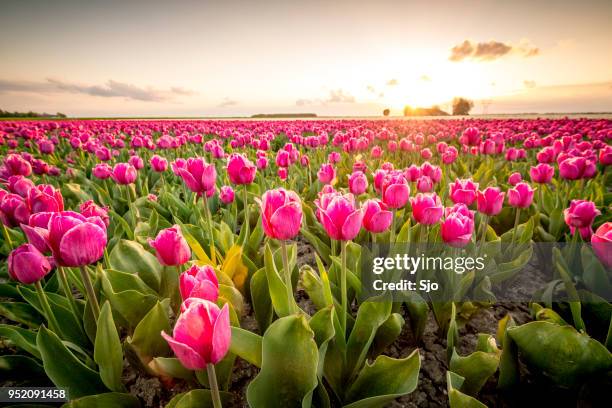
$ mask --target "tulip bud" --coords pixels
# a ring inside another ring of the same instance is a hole
[[[156,250],[156,256],[160,264],[167,266],[176,266],[181,265],[187,262],[191,256],[191,252],[188,243],[182,235],[179,225],[173,225],[175,226],[160,231],[154,240],[149,239],[149,245]]]
[[[519,208],[527,208],[532,204],[534,194],[534,190],[526,183],[521,182],[517,183],[515,187],[508,190],[508,202],[512,207]]]
[[[477,191],[477,207],[478,211],[486,215],[491,216],[497,215],[501,211],[503,204],[504,197],[505,193],[501,192],[499,188],[495,187],[488,187],[483,191]]]
[[[393,220],[393,213],[387,210],[387,206],[382,201],[375,199],[372,199],[365,201],[362,207],[363,215],[363,219],[362,223],[364,228],[371,233],[380,233],[388,230]]]
[[[179,278],[179,289],[183,300],[187,300],[189,298],[196,298],[208,300],[212,302],[216,302],[219,295],[219,287],[218,279],[214,270],[211,266],[207,265],[202,267],[195,265],[181,274]]]
[[[302,223],[302,210],[301,201],[299,197],[295,192],[281,188],[273,190],[269,190],[264,193],[261,200],[256,200],[261,207],[262,224],[264,232],[268,237],[279,240],[287,240],[295,238],[299,233]]]
[[[349,177],[349,182],[348,180],[349,187],[349,191],[353,194],[358,196],[362,194],[366,191],[368,186],[368,182],[367,178],[363,172],[359,171],[354,171]]]
[[[410,199],[413,212],[413,216],[417,222],[423,225],[432,225],[437,223],[442,216],[444,209],[439,198],[436,193],[430,194],[426,194],[420,193]]]
[[[112,173],[112,177],[114,181],[118,184],[123,185],[128,185],[134,183],[137,177],[137,172],[136,168],[132,165],[127,163],[119,163],[114,166]]]
[[[257,168],[244,155],[235,153],[229,157],[228,161],[227,172],[231,182],[234,184],[240,185],[251,184],[254,180]]]
[[[11,278],[25,284],[31,284],[37,282],[49,273],[52,268],[47,258],[34,246],[30,244],[24,244],[10,252],[8,259],[8,271]]]
[[[346,241],[354,239],[360,231],[363,218],[363,212],[355,207],[354,198],[352,194],[340,195],[342,194],[335,194],[328,200],[321,200],[318,204],[319,215],[322,224],[327,233],[332,239]]]
[[[602,263],[602,264],[608,268],[612,268],[612,222],[606,222],[599,227],[596,231],[591,238],[592,247],[595,253]]]
[[[220,192],[219,197],[222,203],[227,205],[233,203],[235,197],[235,193],[231,186],[223,186],[220,188]]]

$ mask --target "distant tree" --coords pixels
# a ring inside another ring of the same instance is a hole
[[[404,108],[403,113],[404,116],[412,116],[413,114],[413,110],[410,106],[406,105]]]
[[[59,112],[57,112],[56,115],[58,118],[65,118],[67,117],[66,114]]]
[[[383,115],[385,116],[389,116],[390,112],[390,109],[387,108],[383,110]]]
[[[474,107],[474,101],[461,97],[454,97],[452,104],[452,109],[453,115],[469,115],[470,110]]]

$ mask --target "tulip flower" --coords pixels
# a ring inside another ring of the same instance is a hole
[[[183,236],[179,225],[174,225],[173,227],[164,229],[160,231],[154,240],[150,239],[148,241],[149,245],[155,249],[157,258],[160,263],[165,266],[180,266],[187,262],[191,256],[191,252],[187,242]]]
[[[410,192],[410,188],[403,174],[394,172],[386,175],[383,180],[382,185],[382,200],[389,208],[398,209],[404,207],[408,201]]]
[[[227,186],[222,186],[220,189],[219,197],[222,203],[226,205],[233,203],[235,196],[235,195],[234,191],[232,187],[225,185]]]
[[[152,168],[155,172],[165,172],[168,168],[168,161],[164,158],[158,155],[153,155],[149,161],[149,162]]]
[[[140,169],[144,168],[144,161],[138,156],[132,156],[128,159],[128,163],[132,165],[136,170],[140,170]]]
[[[433,191],[434,186],[433,181],[429,176],[423,175],[417,180],[417,190],[422,193],[427,193]]]
[[[80,205],[79,210],[82,215],[87,218],[92,217],[99,217],[104,223],[107,228],[110,223],[110,219],[108,213],[108,209],[105,207],[101,207],[96,204],[93,200],[88,200]]]
[[[381,200],[373,199],[365,201],[362,207],[363,215],[363,219],[362,223],[364,228],[368,231],[372,233],[372,237],[374,238],[376,234],[388,230],[393,220],[393,213],[387,209],[387,207]]]
[[[522,177],[520,173],[516,172],[515,172],[511,174],[508,179],[508,183],[513,186],[515,186],[522,181]]]
[[[288,169],[285,167],[279,167],[277,173],[278,175],[281,180],[286,180],[288,176]]]
[[[213,268],[210,265],[200,266],[195,265],[186,271],[180,274],[179,279],[179,288],[182,299],[185,300],[189,298],[196,298],[208,300],[212,302],[216,302],[219,295],[219,285],[217,276]]]
[[[26,284],[34,283],[41,306],[52,330],[61,335],[59,329],[59,325],[51,308],[40,281],[43,278],[50,272],[52,268],[47,258],[35,247],[29,244],[24,244],[10,252],[8,259],[8,268],[9,276],[13,279]]]
[[[346,252],[347,242],[355,238],[358,234],[361,228],[363,217],[363,212],[355,207],[354,195],[350,194],[343,195],[336,194],[327,201],[323,201],[319,202],[319,214],[323,227],[331,238],[341,242],[341,269],[340,286],[342,311],[340,314],[343,333],[346,333],[346,316],[348,304],[346,281]]]
[[[530,177],[532,182],[540,184],[546,184],[550,183],[554,175],[554,168],[546,163],[541,163],[537,165],[530,168]]]
[[[462,203],[466,205],[466,206],[470,206],[476,199],[478,188],[478,183],[473,182],[471,179],[457,179],[454,183],[449,184],[450,192],[450,198],[455,204]]]
[[[273,190],[269,190],[264,193],[261,200],[257,200],[261,208],[262,224],[264,232],[268,237],[282,241],[295,238],[299,232],[302,224],[302,210],[301,201],[298,195],[293,191],[280,188]]]
[[[479,212],[484,214],[488,216],[494,216],[500,213],[503,205],[504,193],[500,191],[500,189],[496,187],[488,187],[483,191],[477,191],[477,208]]]
[[[247,185],[252,183],[255,177],[257,168],[244,155],[235,153],[229,156],[228,163],[227,172],[231,182],[238,185]]]
[[[32,167],[30,163],[21,156],[16,154],[8,154],[4,160],[4,165],[8,172],[9,176],[12,175],[30,176],[32,172]]]
[[[526,183],[520,182],[515,185],[515,187],[508,190],[508,202],[512,207],[519,208],[528,208],[531,204],[533,200],[534,190]]]
[[[175,172],[182,178],[188,188],[199,195],[203,194],[207,191],[213,189],[216,183],[217,174],[215,166],[212,164],[207,164],[203,157],[196,157],[187,159],[183,166],[177,167],[175,168]]]
[[[136,168],[132,165],[128,163],[117,163],[113,168],[111,176],[116,183],[122,185],[128,185],[134,183],[137,177],[137,172]]]
[[[336,177],[336,173],[334,168],[332,164],[328,163],[323,163],[325,164],[322,164],[318,172],[317,173],[318,179],[322,184],[326,184],[331,183],[334,178]]]
[[[108,164],[104,163],[99,163],[92,168],[92,174],[97,178],[103,180],[110,178],[112,176],[113,170]]]
[[[29,190],[27,195],[26,202],[31,213],[46,212],[59,212],[64,210],[64,204],[62,195],[60,191],[51,185],[46,184],[42,184],[34,187]]]
[[[354,171],[349,177],[349,182],[348,180],[349,187],[349,191],[354,195],[358,196],[366,192],[368,186],[368,182],[367,178],[363,172],[359,171]]]
[[[29,190],[35,186],[34,182],[27,178],[23,176],[19,175],[20,176],[10,176],[8,180],[8,187],[11,192],[20,196],[26,198]]]
[[[604,266],[608,268],[612,268],[612,222],[606,222],[599,227],[591,237],[591,241],[592,247],[595,253]]]
[[[445,217],[440,227],[441,239],[450,246],[460,248],[466,246],[471,240],[474,229],[474,214],[468,209],[466,205],[462,203],[458,203],[451,207],[445,209]]]
[[[595,203],[585,200],[572,200],[570,203],[570,207],[564,210],[564,217],[565,223],[569,226],[571,234],[575,236],[576,229],[578,229],[582,238],[586,241],[590,239],[592,234],[592,226],[594,219],[602,213],[596,208]]]
[[[229,308],[226,303],[221,310],[216,304],[206,300],[191,301],[189,307],[183,311],[177,320],[171,336],[162,331],[161,335],[168,343],[179,360],[189,370],[201,370],[206,368],[210,385],[214,408],[221,408],[221,401],[214,366],[224,358],[228,351],[231,343],[231,332],[229,314]]]
[[[420,193],[410,199],[413,212],[413,216],[419,224],[428,226],[436,224],[439,221],[443,214],[444,210],[439,197],[435,193],[427,194]]]
[[[27,223],[30,215],[30,211],[24,199],[20,196],[16,194],[12,194],[0,189],[0,220],[4,226],[15,227],[23,223]]]

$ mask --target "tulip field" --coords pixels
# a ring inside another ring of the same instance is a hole
[[[0,387],[12,387],[0,402],[12,406],[117,407],[319,407],[416,407],[609,406],[612,376],[612,119],[472,119],[433,120],[373,119],[269,120],[124,120],[0,121]],[[414,290],[383,279],[398,276],[408,255],[451,262],[452,268],[438,266],[406,274],[429,286]],[[46,406],[34,387],[55,392]]]

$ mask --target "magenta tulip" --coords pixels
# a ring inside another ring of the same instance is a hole
[[[18,226],[22,223],[27,223],[30,215],[30,211],[24,199],[20,196],[16,194],[12,194],[0,189],[0,221],[5,225],[12,228]]]
[[[101,207],[96,204],[93,200],[88,200],[80,205],[79,210],[82,215],[87,218],[92,217],[99,217],[104,223],[108,227],[110,220],[108,213],[108,209],[105,207]]]
[[[336,173],[334,168],[332,164],[328,163],[323,163],[317,173],[318,179],[321,183],[326,184],[330,183],[336,177]]]
[[[189,301],[189,306],[181,314],[177,320],[171,337],[162,330],[161,334],[168,343],[181,363],[189,370],[203,370],[207,364],[215,364],[222,360],[228,352],[231,341],[231,333],[229,317],[229,308],[226,303],[221,310],[215,303],[205,300]]]
[[[235,198],[235,193],[232,187],[225,185],[227,186],[222,186],[220,189],[219,197],[222,203],[226,205],[232,204]]]
[[[400,173],[392,173],[386,175],[382,183],[382,200],[389,208],[396,209],[404,207],[408,201],[410,192],[410,188],[404,176]]]
[[[113,170],[111,166],[105,163],[99,163],[92,168],[92,172],[93,176],[97,178],[102,180],[110,178],[112,176]]]
[[[462,203],[457,203],[453,207],[445,209],[445,217],[440,227],[441,237],[444,242],[453,247],[463,247],[470,242],[474,231],[474,214],[468,209],[466,205]]]
[[[393,220],[393,213],[387,209],[387,207],[381,200],[373,199],[365,201],[362,207],[363,215],[363,219],[362,223],[364,228],[371,233],[381,233],[389,229]]]
[[[113,168],[111,176],[116,183],[122,185],[128,185],[134,183],[137,177],[137,172],[136,168],[132,165],[128,163],[117,163]]]
[[[516,172],[515,172],[511,174],[508,179],[508,183],[512,186],[516,186],[518,183],[522,182],[522,177],[520,173]]]
[[[480,213],[490,216],[498,215],[502,208],[505,193],[500,191],[500,189],[496,187],[488,187],[483,191],[477,191],[477,208]]]
[[[107,235],[105,223],[97,216],[86,218],[80,214],[69,211],[65,211],[52,214],[49,220],[48,227],[48,245],[52,252],[56,263],[61,266],[75,267],[87,265],[95,262],[103,256],[107,241]]]
[[[153,155],[149,161],[149,162],[152,168],[155,172],[165,172],[168,168],[168,161],[164,158],[158,155]]]
[[[33,181],[25,177],[20,175],[18,176],[13,176],[9,177],[8,182],[8,187],[11,192],[19,195],[24,198],[26,198],[29,190],[36,186]]]
[[[252,162],[247,159],[244,155],[235,153],[228,158],[227,172],[230,180],[233,184],[242,185],[251,184],[254,180],[257,168]]]
[[[208,300],[212,302],[216,302],[219,295],[219,286],[218,279],[214,270],[210,265],[202,266],[195,265],[181,274],[179,278],[179,289],[183,300],[187,300],[189,298],[196,298]]]
[[[30,163],[21,156],[16,154],[8,154],[4,160],[4,165],[8,172],[8,175],[16,175],[29,176],[32,172],[32,167]]]
[[[191,252],[187,242],[183,236],[179,225],[174,225],[173,227],[161,230],[154,240],[150,239],[148,241],[149,245],[156,250],[156,256],[160,264],[167,266],[177,266],[185,263],[191,258]]]
[[[367,189],[368,185],[368,181],[366,176],[363,172],[359,171],[354,171],[349,177],[348,183],[349,187],[349,191],[353,194],[357,196],[363,194]]]
[[[612,268],[612,222],[606,222],[599,227],[592,236],[591,239],[592,246],[595,253],[601,262],[608,268]]]
[[[530,177],[533,183],[544,184],[550,183],[554,175],[554,168],[546,163],[541,163],[537,165],[530,168]]]
[[[42,184],[29,189],[26,201],[31,213],[46,212],[59,212],[64,210],[64,204],[61,192],[52,185]]]
[[[180,165],[174,168],[175,173],[181,177],[190,190],[200,195],[214,188],[216,183],[217,174],[214,164],[209,164],[201,157],[197,157],[193,158],[190,158]]]
[[[592,226],[594,219],[602,213],[596,208],[595,203],[585,200],[572,200],[570,203],[570,207],[564,210],[564,217],[565,223],[569,226],[571,234],[575,234],[577,228],[578,229],[583,239],[588,240],[592,234]]]
[[[470,179],[458,179],[454,183],[449,184],[450,192],[449,197],[455,204],[462,203],[469,206],[474,202],[476,198],[479,185]]]
[[[295,192],[281,188],[273,190],[269,190],[264,193],[261,200],[257,200],[261,210],[263,230],[268,237],[279,240],[286,240],[295,238],[299,232],[302,224],[302,210],[301,201],[299,197]]]
[[[437,223],[443,215],[444,209],[439,198],[436,193],[428,194],[419,193],[410,199],[413,212],[413,216],[418,223],[424,225],[432,225]]]
[[[324,228],[330,237],[335,240],[347,241],[355,238],[360,230],[363,218],[363,213],[360,209],[356,209],[353,194],[336,194],[327,202],[320,203],[326,207],[318,206],[321,221]]]
[[[8,257],[8,271],[11,278],[25,284],[31,284],[37,282],[49,273],[52,268],[47,258],[34,246],[30,244],[23,244],[11,252]]]
[[[519,208],[527,208],[532,204],[534,194],[534,190],[527,183],[519,182],[515,187],[508,190],[508,202],[512,207]]]

